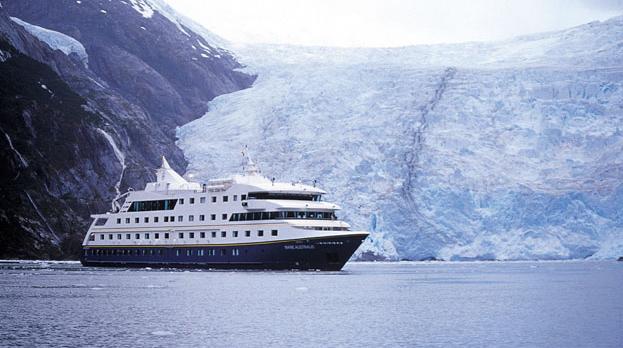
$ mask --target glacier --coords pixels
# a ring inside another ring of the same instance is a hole
[[[77,40],[65,34],[28,23],[16,17],[10,17],[11,20],[23,27],[31,34],[44,42],[53,49],[61,50],[66,55],[70,56],[71,54],[75,54],[81,63],[86,67],[88,66],[88,55],[83,45]]]
[[[326,198],[343,206],[340,216],[357,228],[373,232],[355,255],[361,259],[400,259],[495,260],[617,258],[623,254],[623,16],[559,31],[524,36],[499,42],[479,42],[387,48],[341,48],[274,45],[229,45],[250,72],[259,75],[253,87],[213,99],[208,114],[177,129],[178,141],[189,163],[187,175],[204,180],[240,171],[240,149],[247,144],[267,176],[285,180],[309,182],[316,179],[329,193]]]

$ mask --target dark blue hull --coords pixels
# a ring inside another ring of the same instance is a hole
[[[335,271],[340,270],[367,236],[367,234],[356,234],[358,235],[339,236],[260,243],[217,245],[180,246],[88,246],[84,247],[80,262],[85,266],[120,267],[155,267],[227,269],[314,270],[322,270]]]

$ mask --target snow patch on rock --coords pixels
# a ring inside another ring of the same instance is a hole
[[[56,49],[61,51],[67,55],[75,54],[85,66],[88,66],[88,56],[84,47],[80,42],[72,37],[65,34],[28,23],[16,17],[10,17],[12,21],[23,27],[31,34],[44,42],[53,49]]]
[[[28,167],[28,163],[24,157],[22,155],[14,146],[12,140],[8,134],[9,133],[4,132],[5,136],[10,148],[16,155],[20,162],[24,168]]]
[[[226,49],[230,44],[228,41],[213,33],[194,21],[176,11],[163,0],[145,0],[152,8],[175,24],[180,31],[190,38],[191,35],[183,28],[186,27],[204,38],[210,45]]]
[[[132,7],[145,18],[150,18],[154,15],[154,11],[152,8],[146,1],[142,0],[130,0],[131,4]]]
[[[4,51],[0,50],[0,63],[2,63],[11,58],[12,56],[9,51]]]

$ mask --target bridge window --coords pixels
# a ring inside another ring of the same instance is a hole
[[[226,236],[226,231],[221,231],[221,237],[225,238]]]
[[[178,216],[178,222],[182,222],[183,220],[183,216]]]
[[[159,217],[155,216],[154,219],[154,223],[158,223],[159,221]]]
[[[271,235],[274,236],[278,236],[278,230],[271,230]]]
[[[284,200],[295,200],[316,201],[320,201],[320,196],[316,194],[287,193],[281,192],[248,192],[248,199],[261,199]]]
[[[216,231],[212,231],[211,233],[211,237],[214,238],[216,238]]]
[[[205,232],[200,232],[200,238],[203,238],[201,239],[205,238]]]
[[[126,234],[126,239],[131,239],[131,234],[127,233],[129,234]]]
[[[109,240],[112,240],[113,238],[113,234],[109,234]]]
[[[179,199],[179,204],[184,204],[184,199],[182,198]]]
[[[227,220],[227,215],[228,214],[224,213],[222,215],[222,220]]]
[[[149,233],[145,233],[144,235],[145,239],[149,239],[150,238]]]
[[[237,195],[233,195],[233,201],[237,201]]]
[[[247,199],[247,195],[246,194],[242,194],[241,196],[241,200],[243,200],[243,201]]]
[[[189,215],[188,220],[190,221],[188,222],[193,222],[194,220],[194,216],[193,215]]]
[[[199,220],[201,221],[205,221],[205,214],[204,216],[203,214],[199,216]]]
[[[121,218],[117,218],[117,224],[121,224]]]
[[[149,223],[149,217],[144,217],[144,223]]]
[[[167,200],[162,200],[142,201],[138,201],[132,202],[127,212],[153,211],[162,210],[173,210],[178,200],[176,199],[171,199]],[[180,199],[180,204],[183,204],[183,199]]]
[[[233,237],[237,238],[238,236],[238,231],[233,231]]]
[[[137,216],[135,219],[135,223],[139,223],[140,220]]]
[[[202,204],[206,202],[206,197],[200,197],[200,203]]]
[[[211,214],[210,216],[211,220],[215,220],[216,218],[216,214]]]
[[[100,240],[104,240],[105,236],[104,238],[104,234],[100,234]]]
[[[251,231],[247,230],[246,232],[245,230],[245,235],[246,237],[250,237],[251,235]]]
[[[117,234],[117,239],[120,240],[122,239],[122,235],[121,234]]]
[[[135,239],[140,239],[140,234],[138,233],[135,234]]]
[[[95,234],[90,234],[89,237],[89,241],[95,241]]]
[[[169,239],[169,233],[167,232],[165,232],[164,237],[165,239]]]
[[[181,239],[185,238],[184,237],[184,233],[183,232],[179,232],[178,234],[178,238]]]
[[[228,197],[229,196],[225,195],[223,197],[223,202],[228,202]]]
[[[130,222],[130,218],[126,218],[125,221],[125,223],[129,224]]]
[[[170,222],[175,222],[175,217],[174,216],[170,216],[169,218]]]
[[[189,234],[189,238],[194,239],[194,232],[190,232]]]
[[[195,203],[195,199],[196,198],[193,197],[189,198],[189,202],[190,204],[194,204]]]
[[[155,239],[159,239],[159,233],[155,233],[154,236]]]
[[[216,203],[217,197],[216,196],[212,196],[211,199],[212,203]]]
[[[263,237],[264,233],[264,231],[262,230],[258,230],[257,232],[257,236],[259,237]]]
[[[164,222],[168,222],[168,216],[165,216],[164,218]]]

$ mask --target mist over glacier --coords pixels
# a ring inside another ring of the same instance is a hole
[[[371,229],[372,235],[358,251],[361,258],[521,259],[611,258],[623,256],[623,16],[602,22],[595,22],[563,31],[525,36],[502,42],[420,46],[385,49],[356,49],[262,45],[230,47],[251,72],[259,75],[252,88],[216,97],[206,115],[178,129],[179,144],[189,163],[187,174],[203,180],[227,175],[240,171],[240,149],[246,144],[266,175],[282,180],[317,182],[330,193],[325,199],[339,203],[343,209],[340,215],[357,229]]]

